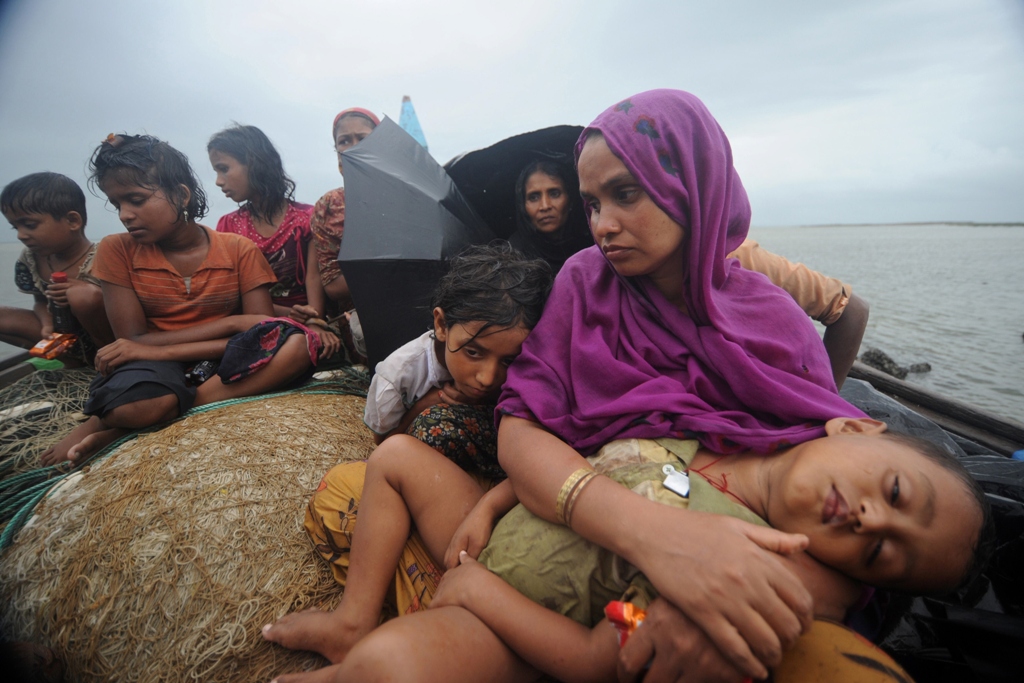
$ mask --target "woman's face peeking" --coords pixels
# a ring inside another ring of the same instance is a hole
[[[569,214],[570,202],[562,180],[539,170],[529,176],[524,187],[525,201],[525,210],[534,228],[543,233],[551,233],[555,232],[565,225]]]
[[[591,135],[585,144],[578,161],[581,194],[590,219],[590,226],[594,239],[617,272],[625,277],[647,275],[656,281],[677,279],[682,277],[688,232],[658,207],[622,162],[610,149],[601,135]]]
[[[339,120],[334,133],[335,147],[338,158],[338,165],[339,171],[343,176],[342,157],[342,152],[354,146],[370,135],[374,129],[373,124],[364,117],[357,115],[348,115]]]
[[[248,167],[229,154],[216,150],[210,150],[209,158],[216,175],[216,184],[222,191],[226,197],[239,204],[246,202],[250,199],[250,192],[248,172]]]
[[[440,308],[434,308],[434,330],[436,339],[444,345],[444,365],[452,376],[453,385],[461,400],[466,403],[484,403],[496,399],[507,376],[508,368],[521,351],[522,344],[529,332],[524,326],[510,328],[486,327],[484,321],[473,321],[447,327],[443,312]]]
[[[155,244],[170,238],[184,224],[180,211],[173,202],[169,200],[161,189],[151,189],[147,187],[125,184],[111,178],[100,183],[100,188],[118,213],[119,219],[126,228],[133,239],[143,244]],[[185,194],[183,202],[187,203],[189,198],[187,188],[182,187]]]

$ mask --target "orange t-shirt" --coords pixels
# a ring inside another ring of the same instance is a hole
[[[828,277],[800,263],[793,263],[781,256],[762,249],[757,242],[747,238],[735,251],[728,255],[729,258],[738,258],[743,268],[765,274],[772,283],[786,291],[809,316],[827,326],[833,323],[840,318],[848,302],[852,290],[850,286],[835,278]]]
[[[239,235],[216,232],[205,227],[210,240],[209,252],[203,262],[189,278],[183,278],[168,261],[158,246],[137,243],[128,233],[106,236],[99,244],[93,266],[93,275],[99,280],[134,290],[144,312],[149,332],[181,329],[241,312],[241,295],[262,285],[276,282],[276,278],[266,259],[253,242]]]

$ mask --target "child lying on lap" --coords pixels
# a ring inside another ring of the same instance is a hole
[[[807,550],[792,557],[795,569],[815,596],[815,616],[841,620],[863,592],[862,584],[915,592],[938,593],[954,589],[981,563],[991,532],[990,513],[981,490],[955,458],[927,441],[884,433],[885,425],[868,419],[836,418],[826,424],[827,435],[770,456],[748,453],[719,456],[698,447],[697,442],[665,439],[616,441],[589,459],[595,476],[606,476],[659,503],[689,509],[679,515],[722,514],[808,537]],[[644,607],[657,595],[645,577],[621,559],[580,537],[568,527],[548,523],[519,506],[500,521],[478,563],[464,553],[462,565],[444,575],[431,607],[457,605],[469,610],[530,665],[560,680],[615,680],[618,651],[616,632],[602,615],[608,601],[622,599]],[[587,497],[585,477],[564,497],[559,516],[571,518],[572,506],[602,504]],[[667,467],[687,473],[689,491],[686,499],[665,486]]]

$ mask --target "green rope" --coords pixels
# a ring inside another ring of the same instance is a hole
[[[47,467],[28,471],[22,473],[5,479],[0,482],[0,490],[13,488],[25,482],[30,482],[37,480],[41,474],[51,468]]]
[[[0,508],[0,521],[3,521],[11,517],[30,499],[37,493],[41,492],[45,493],[53,487],[53,482],[47,481],[42,481],[24,490],[19,492],[4,503]]]
[[[349,369],[343,378],[314,381],[294,389],[268,394],[224,400],[193,408],[170,422],[128,434],[108,445],[71,470],[62,472],[56,466],[49,466],[22,473],[0,483],[0,489],[9,489],[0,495],[0,523],[11,516],[0,536],[0,553],[12,544],[15,537],[40,501],[69,475],[92,463],[104,458],[127,442],[192,416],[225,407],[260,400],[295,394],[328,395],[352,395],[366,397],[370,374]],[[14,482],[27,482],[44,476],[46,479],[21,490],[9,491]],[[52,478],[54,471],[61,472],[59,476]]]
[[[0,551],[2,551],[11,545],[16,534],[23,527],[29,516],[47,493],[49,489],[45,489],[37,493],[35,497],[23,506],[6,525],[0,537]]]

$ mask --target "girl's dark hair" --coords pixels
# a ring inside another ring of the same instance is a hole
[[[526,200],[525,188],[530,177],[537,172],[541,172],[549,176],[560,180],[570,204],[570,208],[566,224],[572,221],[572,214],[580,209],[581,205],[579,189],[579,179],[572,166],[555,159],[542,158],[533,161],[525,166],[521,171],[515,185],[516,208],[519,225],[533,227],[525,208]]]
[[[491,327],[502,329],[521,326],[532,330],[540,318],[552,284],[551,268],[544,260],[528,258],[503,240],[497,240],[488,245],[470,246],[451,260],[448,272],[440,281],[435,291],[432,306],[443,310],[446,327],[480,321],[485,323],[477,334]]]
[[[102,190],[102,184],[110,180],[154,190],[160,189],[182,216],[187,211],[189,218],[195,221],[207,214],[207,197],[186,156],[165,142],[148,135],[111,134],[94,152],[89,163],[90,176],[89,187]],[[188,188],[187,202],[182,187]]]
[[[59,221],[73,211],[79,213],[84,225],[87,219],[85,195],[77,183],[69,177],[54,172],[38,172],[18,178],[7,185],[0,194],[0,211],[5,213],[48,214]]]
[[[982,519],[970,560],[959,582],[951,590],[959,589],[971,583],[984,570],[996,548],[997,540],[994,520],[992,510],[983,489],[957,457],[938,444],[930,440],[907,434],[895,432],[884,432],[883,436],[915,451],[926,457],[954,475],[974,499],[979,508]]]
[[[273,215],[286,206],[293,198],[295,183],[284,171],[281,157],[267,136],[258,127],[237,124],[213,135],[207,145],[208,152],[217,151],[231,156],[247,168],[250,196],[246,206],[254,219],[260,219],[270,222]]]

